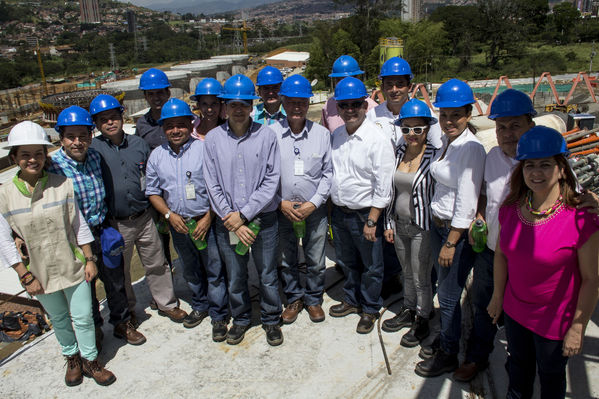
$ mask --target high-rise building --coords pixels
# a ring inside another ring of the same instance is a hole
[[[126,15],[127,25],[128,25],[127,29],[128,33],[134,33],[136,30],[136,15],[134,11],[132,10],[127,10]]]
[[[100,13],[98,4],[98,0],[80,0],[80,19],[82,23],[101,23],[100,17]]]
[[[403,0],[402,5],[403,5],[401,15],[401,20],[409,22],[418,22],[422,17],[422,6],[423,0]]]

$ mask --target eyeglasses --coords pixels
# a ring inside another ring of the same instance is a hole
[[[420,135],[424,133],[427,126],[418,126],[416,127],[401,127],[401,130],[402,134],[406,135],[410,133],[411,130],[415,135]]]
[[[359,108],[363,105],[365,101],[354,101],[356,102],[348,103],[339,103],[337,104],[340,109],[345,110],[349,109],[350,108],[355,109]]]

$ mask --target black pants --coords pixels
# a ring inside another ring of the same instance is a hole
[[[129,320],[130,316],[128,308],[128,302],[125,289],[124,276],[124,269],[122,263],[119,267],[112,269],[105,266],[102,259],[102,254],[100,238],[101,228],[91,228],[95,240],[91,244],[93,254],[98,257],[96,264],[98,272],[97,278],[93,280],[91,285],[92,301],[92,308],[94,323],[97,326],[102,326],[103,320],[99,308],[99,302],[96,295],[96,279],[99,278],[104,284],[110,314],[109,321],[113,326],[120,324]]]
[[[506,364],[509,380],[507,399],[532,398],[537,365],[542,399],[557,398],[565,398],[566,390],[566,365],[568,358],[562,355],[563,340],[553,340],[542,337],[521,325],[506,314],[504,314],[505,331],[508,343],[508,356]]]

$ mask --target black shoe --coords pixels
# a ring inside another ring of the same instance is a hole
[[[346,302],[342,302],[337,304],[330,307],[329,312],[330,316],[335,317],[343,317],[355,313],[361,313],[361,308],[347,303]]]
[[[363,313],[356,328],[356,332],[362,334],[368,334],[373,330],[376,319],[378,319],[379,315],[378,313],[374,314]]]
[[[390,319],[385,320],[382,324],[382,330],[386,332],[395,332],[400,330],[405,327],[409,327],[413,324],[415,320],[415,316],[416,312],[405,307],[402,307],[400,311],[397,315]]]
[[[424,360],[418,363],[415,368],[415,373],[422,377],[435,377],[448,372],[452,372],[458,368],[459,364],[457,354],[448,354],[440,348],[430,359]]]
[[[439,351],[440,345],[440,339],[438,335],[431,344],[432,345],[421,347],[419,354],[418,354],[420,358],[425,360],[431,358],[438,349]]]
[[[280,326],[277,324],[273,325],[264,325],[262,326],[266,333],[266,339],[268,344],[272,346],[277,346],[282,344],[284,339]]]
[[[214,321],[212,324],[212,338],[214,342],[220,342],[224,341],[227,337],[227,329],[228,321],[226,320],[220,320],[218,321]]]
[[[198,326],[203,320],[205,318],[208,316],[208,311],[203,311],[193,310],[184,318],[183,323],[184,327],[188,328],[192,328]]]
[[[244,335],[247,330],[251,327],[248,325],[241,325],[233,324],[229,330],[226,335],[226,340],[227,344],[232,345],[236,345],[240,343],[244,339]]]
[[[422,341],[428,337],[430,333],[428,319],[421,318],[420,316],[416,316],[416,320],[412,325],[410,329],[402,338],[399,344],[403,346],[409,348],[417,346]]]

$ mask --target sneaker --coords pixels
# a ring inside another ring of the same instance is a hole
[[[428,320],[423,318],[417,315],[415,320],[410,329],[402,338],[399,345],[410,348],[418,345],[425,339],[429,336],[430,332]]]
[[[356,329],[356,332],[362,334],[366,334],[370,333],[373,329],[376,321],[379,316],[378,312],[377,314],[362,313],[362,314]]]
[[[382,324],[382,330],[386,332],[396,332],[400,330],[405,327],[410,327],[414,323],[415,319],[416,312],[405,307],[402,307],[398,314],[392,318],[385,320]]]
[[[116,381],[116,378],[113,373],[112,373],[103,367],[99,364],[97,359],[92,361],[82,359],[82,372],[84,376],[89,377],[94,379],[97,384],[104,386],[110,385]]]
[[[358,314],[361,313],[361,308],[350,304],[343,301],[339,303],[330,307],[329,312],[330,316],[335,317],[343,317],[354,313]]]
[[[299,299],[287,305],[281,316],[282,322],[285,324],[290,324],[294,322],[297,318],[299,313],[303,308],[303,300]]]
[[[268,344],[272,346],[277,346],[282,344],[284,339],[283,340],[283,335],[280,326],[277,324],[273,325],[264,325],[262,326],[266,333],[266,339]]]
[[[227,344],[232,345],[236,345],[240,343],[244,338],[245,332],[249,330],[250,326],[248,325],[239,325],[233,323],[232,327],[229,330],[226,335],[226,340]]]
[[[65,356],[67,369],[65,376],[65,382],[67,386],[75,386],[80,385],[83,379],[82,372],[82,363],[81,358],[79,353],[71,356]]]
[[[459,364],[457,354],[448,354],[442,349],[438,349],[431,358],[419,362],[415,368],[415,373],[422,377],[436,377],[448,372],[452,372],[458,368]]]
[[[203,311],[193,310],[184,318],[183,322],[183,326],[186,328],[193,328],[199,325],[203,320],[205,318],[208,316],[208,311]]]
[[[228,323],[227,320],[220,320],[218,321],[213,321],[212,326],[212,338],[214,342],[220,342],[224,341],[227,337],[227,331],[228,331],[227,327]]]

